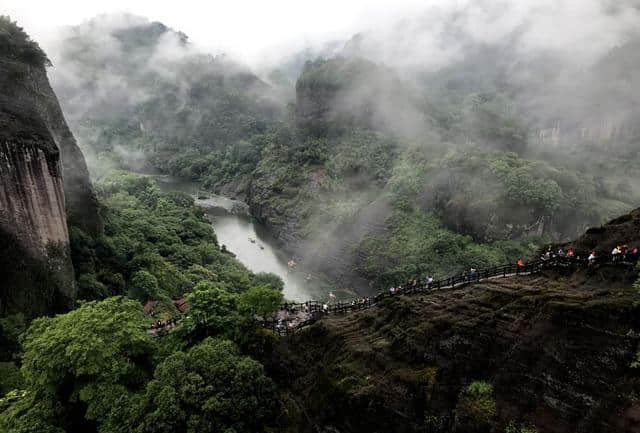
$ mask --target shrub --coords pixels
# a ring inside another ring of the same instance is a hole
[[[474,381],[464,389],[460,394],[458,405],[458,409],[462,414],[481,421],[488,422],[496,413],[496,403],[493,394],[493,387],[490,383],[483,381]]]

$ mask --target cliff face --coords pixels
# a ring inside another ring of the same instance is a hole
[[[420,296],[394,298],[367,312],[327,319],[296,335],[282,346],[272,366],[279,376],[293,425],[289,431],[307,432],[504,432],[508,424],[535,426],[537,432],[637,432],[640,428],[638,393],[640,376],[632,364],[636,358],[640,332],[638,296],[618,269],[602,270],[585,280],[560,278],[552,275],[500,281]],[[469,401],[463,394],[469,385],[479,380],[493,386],[490,398]]]
[[[98,206],[91,184],[88,171],[84,157],[67,125],[57,99],[49,83],[44,67],[36,67],[26,64],[17,64],[13,62],[2,63],[0,67],[3,73],[0,79],[0,87],[2,91],[0,102],[3,107],[14,107],[17,111],[28,112],[41,123],[40,127],[46,130],[47,136],[59,151],[67,210],[70,222],[92,233],[96,233],[101,229],[101,225],[97,210]]]
[[[3,33],[0,38],[0,286],[0,315],[21,311],[29,316],[43,314],[68,308],[75,298],[76,290],[72,265],[69,254],[69,239],[67,223],[67,211],[73,223],[90,232],[98,232],[100,228],[96,199],[93,193],[84,159],[71,134],[46,76],[44,53],[14,24],[4,19],[0,23]]]

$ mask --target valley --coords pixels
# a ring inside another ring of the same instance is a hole
[[[640,116],[640,7],[635,0],[430,1],[431,6],[361,0],[287,3],[129,3],[121,12],[119,1],[46,4],[32,0],[10,0],[0,16],[0,433],[640,433]]]

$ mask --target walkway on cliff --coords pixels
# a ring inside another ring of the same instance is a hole
[[[287,335],[312,324],[326,316],[351,313],[371,308],[388,298],[400,295],[406,295],[452,289],[473,283],[484,281],[530,275],[550,270],[564,270],[575,271],[579,269],[588,269],[595,270],[603,266],[611,266],[631,268],[638,262],[639,254],[627,254],[616,257],[608,255],[591,260],[564,256],[555,256],[522,265],[511,264],[489,268],[472,272],[466,272],[444,279],[440,279],[427,283],[427,279],[415,280],[415,284],[410,284],[396,288],[393,292],[389,291],[381,291],[372,297],[361,298],[348,302],[340,302],[328,304],[315,301],[310,301],[303,303],[285,303],[270,322],[263,324],[268,328],[273,330],[281,335]]]
[[[640,254],[625,254],[618,257],[606,255],[591,260],[573,257],[556,256],[520,265],[516,264],[510,264],[479,270],[464,272],[445,279],[434,280],[429,283],[427,279],[413,280],[409,284],[397,287],[392,291],[387,290],[378,292],[375,296],[360,298],[347,302],[323,303],[315,300],[302,303],[285,303],[263,326],[283,336],[291,334],[314,323],[324,317],[335,315],[341,315],[360,311],[374,307],[386,299],[397,296],[453,289],[470,284],[484,281],[530,275],[551,270],[577,271],[579,269],[588,269],[595,270],[603,266],[611,266],[629,268],[633,268],[638,261]],[[177,325],[173,319],[167,327],[154,328],[149,332],[154,336],[162,335]]]

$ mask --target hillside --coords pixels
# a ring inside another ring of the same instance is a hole
[[[263,76],[225,54],[210,54],[178,29],[131,14],[102,15],[58,32],[45,53],[14,21],[0,15],[0,433],[640,433],[640,161],[640,83],[633,71],[640,68],[639,0],[546,1],[535,5],[473,0],[411,13],[382,8],[379,27],[288,55],[279,62],[266,52]],[[145,5],[140,9],[214,36],[231,10],[212,4],[208,14],[179,5]],[[226,22],[245,34],[238,43],[273,37],[273,3],[264,8],[238,6],[259,21]],[[354,11],[332,11],[324,2],[312,17],[327,32]],[[282,15],[281,29],[305,42],[294,13],[308,14],[302,5]],[[49,26],[91,9],[63,11],[32,18]]]

